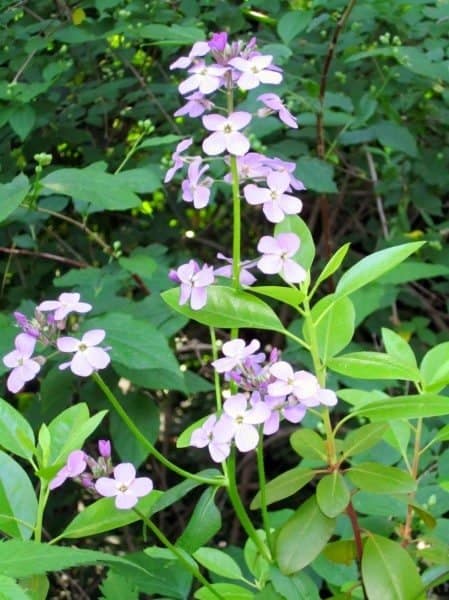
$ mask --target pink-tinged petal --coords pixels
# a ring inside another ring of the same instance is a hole
[[[240,57],[236,57],[229,60],[229,64],[239,70],[243,72],[249,69],[250,68],[249,61]]]
[[[263,236],[259,241],[257,247],[258,252],[265,254],[281,254],[282,251],[278,242],[277,238],[270,236]]]
[[[312,374],[307,371],[301,370],[294,373],[294,379],[295,395],[302,400],[316,395],[320,389],[319,384],[317,378]]]
[[[20,375],[24,381],[29,381],[33,379],[37,374],[40,370],[40,364],[35,361],[31,359],[25,359],[22,365],[21,365],[16,368],[20,370]]]
[[[71,361],[63,363],[61,363],[58,367],[59,370],[65,370],[70,367],[71,367]]]
[[[224,127],[226,126],[227,120],[224,116],[217,114],[211,114],[202,116],[202,121],[205,128],[210,131],[223,131]]]
[[[138,497],[142,497],[150,493],[153,489],[153,483],[151,479],[147,477],[139,477],[134,480],[129,486],[129,492],[134,495]]]
[[[294,128],[298,128],[298,123],[296,117],[295,117],[286,109],[284,108],[279,111],[278,116],[281,121],[289,127]]]
[[[59,308],[55,310],[54,315],[54,320],[57,321],[61,321],[65,319],[70,313],[72,309],[69,307],[64,306],[60,306]]]
[[[70,477],[75,477],[81,474],[85,470],[87,466],[86,457],[85,453],[81,450],[75,450],[68,455],[66,467]]]
[[[78,350],[79,344],[79,340],[73,337],[68,336],[64,336],[59,338],[56,342],[57,347],[59,351],[64,352],[74,352]]]
[[[227,372],[231,370],[235,367],[238,362],[234,357],[225,357],[218,359],[211,364],[218,373],[223,373]]]
[[[284,261],[281,275],[287,282],[292,283],[300,283],[306,279],[307,274],[303,267],[302,267],[290,259]]]
[[[190,445],[197,448],[203,448],[207,446],[210,442],[208,434],[202,428],[198,428],[192,432],[190,441]]]
[[[279,430],[280,424],[280,417],[279,412],[276,410],[272,411],[270,417],[264,422],[263,433],[266,435],[271,435],[275,433]]]
[[[97,370],[106,368],[109,364],[111,359],[108,353],[102,348],[92,347],[93,348],[88,348],[85,352],[87,359],[92,366]]]
[[[230,416],[226,414],[222,414],[214,426],[213,431],[213,438],[215,442],[220,443],[230,443],[234,435],[236,428],[235,422]]]
[[[292,233],[281,233],[276,236],[277,242],[282,249],[284,253],[287,252],[289,256],[293,256],[299,250],[300,244],[300,239],[296,234]]]
[[[317,395],[318,399],[320,403],[326,406],[334,406],[338,403],[338,399],[334,391],[327,389],[320,389]]]
[[[238,338],[224,343],[222,347],[222,351],[225,356],[232,357],[240,357],[244,350],[246,345],[243,339]]]
[[[84,352],[77,352],[72,359],[70,366],[71,371],[75,374],[82,377],[86,377],[91,375],[94,371],[94,369],[87,359]]]
[[[23,355],[19,352],[17,350],[13,350],[3,357],[2,362],[9,368],[13,368],[17,367],[20,363],[20,361],[23,357]]]
[[[77,303],[80,299],[80,294],[78,293],[73,293],[65,292],[60,294],[58,298],[59,302],[69,305],[69,304],[73,304]]]
[[[213,267],[210,267],[205,264],[202,268],[196,275],[194,279],[194,287],[202,287],[210,285],[214,282],[214,271]]]
[[[179,302],[180,306],[181,306],[187,303],[190,297],[192,289],[192,285],[187,283],[182,283],[180,286],[180,293]]]
[[[190,283],[193,275],[199,271],[198,265],[191,259],[189,262],[182,265],[177,269],[177,273],[181,282],[186,283]]]
[[[279,361],[275,363],[270,367],[270,372],[275,378],[283,380],[289,380],[294,378],[294,372],[292,366],[288,362],[284,361]]]
[[[177,59],[177,60],[170,64],[169,68],[170,70],[179,69],[187,69],[190,65],[192,60],[188,57],[181,57]]]
[[[198,57],[198,56],[202,57],[210,52],[210,47],[209,42],[203,41],[199,41],[194,43],[191,50],[189,54],[189,56],[194,57]]]
[[[301,422],[305,415],[307,411],[306,407],[302,405],[298,405],[293,407],[288,407],[283,410],[283,414],[286,420],[292,423],[297,423]]]
[[[221,132],[218,131],[214,133],[205,138],[202,144],[202,148],[205,153],[210,156],[215,156],[223,152],[226,148],[226,139],[225,135]]]
[[[257,100],[261,101],[264,105],[271,109],[271,110],[278,111],[284,108],[281,98],[277,94],[271,93],[265,93],[258,96]]]
[[[257,205],[262,204],[266,201],[264,196],[261,193],[263,189],[254,184],[248,184],[243,188],[244,195],[247,202],[252,205]]]
[[[236,129],[239,130],[245,127],[250,123],[252,116],[249,112],[243,111],[237,111],[230,114],[228,118],[229,123],[232,125],[232,129]]]
[[[257,265],[260,271],[266,274],[276,274],[280,273],[283,267],[283,262],[280,256],[271,255],[267,255],[262,257],[258,262]]]
[[[128,462],[129,463],[121,463],[115,467],[113,472],[116,480],[118,482],[128,485],[135,479],[136,472],[135,468],[133,464]]]
[[[253,425],[262,423],[268,419],[271,413],[270,409],[265,403],[260,401],[254,404],[252,408],[245,413],[244,422]]]
[[[22,388],[24,386],[25,382],[21,376],[20,371],[16,368],[10,373],[7,379],[7,388],[10,392],[15,393],[19,392]]]
[[[267,183],[270,189],[276,190],[277,192],[282,193],[288,189],[290,185],[290,178],[288,172],[278,171],[271,171],[267,177]]]
[[[178,85],[178,90],[180,94],[184,95],[198,88],[201,78],[197,74],[193,74],[185,80]]]
[[[237,417],[241,415],[246,411],[248,402],[246,396],[240,393],[229,397],[224,403],[223,408],[226,414],[233,418]]]
[[[205,94],[209,94],[213,92],[219,88],[221,84],[221,79],[210,75],[202,78],[199,84],[198,88],[201,93]]]
[[[76,305],[72,310],[79,313],[83,313],[83,314],[88,312],[93,308],[92,305],[89,304],[84,302],[78,302]]]
[[[270,84],[277,85],[281,83],[283,78],[281,73],[276,71],[267,69],[259,73],[259,79],[261,83],[266,84]]]
[[[95,346],[102,342],[105,338],[106,334],[105,330],[99,329],[95,329],[87,332],[83,335],[82,339],[82,343],[88,346]]]
[[[277,202],[270,201],[264,203],[263,207],[263,211],[267,220],[273,223],[279,223],[283,221],[285,217],[285,213],[283,211],[279,206]]]
[[[284,194],[278,201],[281,208],[286,214],[298,214],[302,209],[303,205],[301,200],[293,196],[288,195]]]
[[[226,147],[229,153],[238,156],[242,156],[247,153],[250,148],[250,144],[248,139],[240,132],[234,132],[226,135]]]
[[[37,341],[34,337],[29,335],[26,333],[21,333],[15,337],[15,346],[18,351],[25,357],[30,358],[34,350]]]
[[[137,503],[137,497],[130,493],[126,492],[118,492],[116,496],[115,503],[116,508],[123,510],[130,509],[134,507]]]
[[[99,494],[103,496],[108,497],[116,496],[118,492],[117,486],[117,482],[113,478],[100,477],[95,483],[95,488]]]
[[[205,306],[207,302],[207,289],[204,287],[197,288],[193,287],[191,292],[190,299],[190,305],[193,310],[199,310]]]
[[[45,301],[41,303],[36,307],[38,311],[43,312],[49,311],[53,311],[59,308],[61,304],[59,301],[51,300],[49,301]]]
[[[220,463],[227,459],[230,453],[230,442],[225,443],[213,441],[209,445],[209,452],[211,457],[214,462]]]
[[[243,452],[247,452],[252,450],[256,448],[259,440],[259,435],[255,427],[251,425],[243,425],[236,431],[235,438],[235,443],[238,449]]]
[[[251,67],[252,69],[256,69],[257,71],[261,71],[267,68],[272,63],[273,57],[272,55],[256,55],[250,59]]]
[[[259,86],[260,82],[259,77],[254,74],[255,73],[249,72],[244,72],[239,78],[237,83],[240,89],[245,90],[250,90],[255,88]]]
[[[53,490],[59,487],[64,484],[64,483],[67,479],[69,475],[68,475],[66,467],[63,467],[50,482],[49,485],[49,490]]]

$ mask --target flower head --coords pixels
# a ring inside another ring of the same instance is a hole
[[[223,77],[227,70],[227,68],[219,65],[206,65],[203,61],[199,61],[189,69],[190,76],[179,85],[178,90],[183,95],[192,92],[197,89],[203,94],[209,94],[215,91],[222,85]]]
[[[248,152],[250,145],[248,139],[239,131],[248,125],[251,120],[251,114],[244,111],[236,111],[225,117],[221,115],[217,114],[204,115],[202,119],[204,127],[213,133],[204,140],[202,146],[205,153],[212,156],[220,154],[226,150],[229,153],[240,157]]]
[[[287,109],[278,95],[273,93],[267,93],[259,96],[258,100],[264,104],[266,108],[258,110],[258,116],[263,117],[273,113],[277,113],[280,120],[285,123],[289,127],[294,128],[298,128],[297,120]]]
[[[86,454],[81,450],[75,450],[69,454],[66,464],[51,481],[48,488],[51,490],[61,486],[68,478],[74,478],[80,476],[85,471],[87,464]]]
[[[177,146],[175,151],[172,155],[172,160],[174,164],[167,171],[164,179],[164,183],[171,181],[177,171],[183,167],[185,161],[181,154],[193,144],[193,138],[188,138],[181,141]]]
[[[214,181],[208,177],[201,179],[205,172],[210,168],[207,164],[201,167],[202,161],[198,156],[189,166],[188,171],[188,177],[182,183],[182,196],[185,201],[193,204],[196,209],[204,208],[208,204],[210,196],[210,187]]]
[[[147,495],[153,490],[153,483],[151,479],[147,477],[136,478],[136,471],[134,467],[131,463],[121,463],[115,467],[113,471],[114,477],[112,478],[100,477],[95,484],[95,488],[100,495],[108,497],[115,497],[115,506],[119,509],[129,509],[133,507],[137,504],[139,498]]]
[[[256,277],[248,270],[256,266],[257,261],[253,260],[247,260],[240,263],[239,279],[241,286],[249,286],[253,285],[256,281]],[[214,269],[214,275],[228,278],[232,278],[233,274],[232,271],[233,267],[233,263],[232,258],[227,257],[221,253],[217,253],[217,258],[221,260],[226,261],[228,264]]]
[[[232,428],[226,426],[224,422],[228,417],[222,415],[218,420],[216,415],[211,415],[203,424],[201,427],[193,431],[189,445],[199,448],[208,447],[212,459],[216,462],[223,462],[229,455],[231,442],[233,435]]]
[[[198,310],[204,307],[207,301],[207,287],[214,283],[214,271],[212,266],[204,265],[200,268],[197,262],[192,259],[187,263],[182,265],[176,270],[171,270],[169,276],[171,280],[181,284],[179,305],[185,305],[190,299],[190,305],[193,310]]]
[[[246,452],[256,448],[259,440],[259,434],[255,425],[261,424],[269,418],[270,414],[270,410],[263,402],[259,402],[253,405],[249,404],[247,395],[240,393],[229,397],[223,404],[224,414],[230,418],[222,423],[222,432],[228,431],[232,431],[236,446],[241,452]]]
[[[237,366],[241,365],[244,360],[253,355],[260,349],[260,342],[254,338],[247,346],[243,339],[238,338],[224,343],[222,349],[222,353],[224,354],[224,358],[220,358],[211,363],[215,370],[219,373],[229,372]]]
[[[277,223],[282,222],[286,214],[298,214],[302,209],[302,204],[301,200],[287,193],[290,189],[290,179],[287,173],[274,171],[268,174],[267,179],[268,188],[262,188],[254,184],[249,184],[244,187],[244,194],[245,198],[249,204],[256,205],[262,204],[264,213],[266,217],[270,222]]]
[[[15,349],[3,357],[3,363],[12,370],[7,379],[7,387],[10,392],[17,393],[24,386],[26,382],[31,381],[39,372],[41,367],[39,363],[31,358],[34,350],[37,339],[27,333],[21,333],[15,337]]]
[[[186,97],[187,102],[184,106],[177,110],[174,114],[175,117],[186,115],[192,118],[195,118],[200,116],[205,112],[210,110],[215,106],[211,101],[207,99],[205,95],[200,92],[195,92],[190,95]]]
[[[74,374],[85,377],[90,375],[95,371],[106,368],[110,362],[110,357],[105,349],[97,347],[105,338],[106,332],[100,329],[96,329],[86,332],[83,336],[81,341],[73,337],[67,336],[60,337],[57,341],[57,348],[62,352],[75,353],[70,362],[60,364],[59,369],[63,370],[69,367]]]
[[[186,69],[199,57],[205,56],[210,50],[209,44],[204,41],[200,41],[193,44],[192,48],[187,57],[180,57],[169,66],[170,70],[177,69]]]
[[[258,243],[258,249],[263,255],[258,262],[258,268],[265,274],[279,274],[289,283],[299,283],[305,280],[307,274],[305,270],[292,259],[299,249],[300,245],[300,239],[293,233],[281,233],[274,237],[270,236],[263,236]]]
[[[58,298],[58,300],[51,300],[43,302],[37,306],[37,310],[41,312],[51,311],[54,312],[53,316],[56,321],[64,320],[71,312],[74,312],[83,314],[89,312],[93,307],[89,304],[84,302],[80,302],[80,293],[62,293]]]
[[[273,57],[269,55],[262,55],[258,54],[247,59],[240,57],[234,58],[228,62],[232,67],[238,70],[240,74],[237,80],[237,85],[243,90],[250,90],[262,84],[279,84],[282,80],[282,74],[278,68],[273,68],[272,62]]]

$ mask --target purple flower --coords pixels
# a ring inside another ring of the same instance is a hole
[[[219,154],[226,150],[231,154],[238,156],[246,154],[250,147],[249,140],[239,131],[251,122],[251,114],[243,111],[232,112],[228,117],[217,114],[204,115],[202,119],[204,127],[213,133],[204,140],[202,146],[205,153],[209,155],[214,156]]]
[[[219,33],[214,33],[208,43],[210,49],[218,52],[222,52],[225,50],[228,40],[228,34],[225,32],[217,32]]]
[[[15,349],[3,357],[3,363],[12,370],[8,377],[6,385],[9,391],[16,393],[21,390],[25,383],[32,380],[40,370],[41,366],[36,360],[31,359],[37,339],[27,333],[20,333],[15,339]]]
[[[59,321],[63,320],[72,312],[80,313],[83,314],[89,312],[93,307],[89,304],[84,302],[80,302],[80,293],[62,293],[57,300],[44,301],[36,307],[39,312],[54,311],[53,318],[54,316],[55,321]]]
[[[257,261],[253,260],[248,260],[240,263],[239,281],[242,286],[250,286],[257,281],[253,274],[248,270],[256,265]],[[227,257],[221,253],[217,253],[217,258],[225,261],[229,264],[216,268],[214,271],[214,275],[228,278],[232,278],[233,274],[232,272],[233,262],[231,258]]]
[[[13,315],[17,323],[24,333],[36,339],[40,338],[40,333],[39,329],[32,324],[24,314],[18,311],[14,311]]]
[[[294,196],[284,193],[290,189],[290,179],[287,173],[277,172],[271,172],[267,177],[267,184],[269,189],[260,187],[253,184],[249,184],[244,187],[244,194],[246,199],[249,204],[254,205],[263,204],[263,211],[266,217],[270,222],[277,223],[282,222],[286,214],[298,214],[302,209],[302,202]]]
[[[138,498],[148,495],[153,490],[153,483],[151,479],[147,477],[142,477],[136,478],[136,471],[134,467],[131,463],[121,463],[113,469],[114,478],[100,477],[95,484],[95,488],[100,495],[108,497],[115,497],[115,506],[119,509],[129,509],[133,507],[137,504]]]
[[[279,361],[270,367],[271,374],[276,380],[268,385],[268,393],[272,396],[287,396],[292,395],[303,405],[308,408],[318,406],[321,404],[328,406],[333,406],[337,404],[337,398],[335,393],[331,390],[325,388],[321,388],[316,377],[312,373],[302,370],[294,372],[292,366],[288,363],[284,361]]]
[[[229,372],[237,366],[241,365],[244,360],[253,355],[260,349],[260,342],[254,338],[247,346],[244,340],[237,338],[223,344],[222,351],[224,358],[216,359],[212,364],[215,370],[219,373]]]
[[[297,191],[301,191],[306,189],[303,183],[295,177],[293,173],[294,173],[296,166],[295,162],[290,162],[284,161],[276,157],[274,158],[265,157],[265,164],[268,168],[277,172],[284,173],[288,174],[290,182],[290,186]]]
[[[172,160],[174,163],[172,167],[168,169],[164,179],[164,183],[170,182],[176,172],[183,167],[184,163],[184,159],[181,155],[185,150],[191,146],[193,142],[193,138],[188,138],[181,141],[177,146],[175,151],[172,155]]]
[[[193,204],[196,209],[204,208],[208,204],[210,197],[210,187],[214,181],[211,178],[207,177],[201,181],[202,175],[209,169],[209,165],[204,165],[201,169],[202,160],[198,157],[189,165],[188,172],[188,178],[182,182],[182,196],[185,201]]]
[[[188,56],[179,58],[170,65],[170,70],[177,69],[187,69],[197,57],[201,57],[206,55],[210,50],[209,44],[204,41],[199,41],[194,44]]]
[[[77,477],[83,473],[87,466],[86,454],[81,450],[75,450],[69,454],[66,465],[61,469],[51,481],[48,489],[53,490],[61,486],[65,482],[67,478],[73,478]]]
[[[273,57],[269,55],[256,55],[247,59],[240,57],[236,57],[229,61],[230,65],[242,73],[237,80],[238,86],[243,90],[250,90],[262,84],[279,84],[282,80],[282,75],[280,71],[270,69]]]
[[[183,95],[192,92],[197,89],[203,94],[209,94],[215,91],[222,85],[223,77],[227,70],[226,67],[215,65],[207,65],[202,61],[198,61],[198,63],[189,69],[190,76],[178,86],[179,92]]]
[[[99,440],[98,443],[98,449],[100,456],[107,459],[111,457],[111,442],[108,440]]]
[[[277,397],[265,396],[264,401],[271,411],[270,417],[264,423],[263,433],[266,435],[270,435],[277,432],[279,428],[281,417],[290,422],[296,424],[302,421],[307,411],[306,407],[300,403],[296,397],[290,395],[287,399],[283,397],[279,398]]]
[[[176,117],[182,116],[187,114],[190,118],[195,118],[202,115],[204,112],[209,111],[214,107],[214,104],[205,97],[202,93],[198,92],[194,92],[194,93],[186,97],[187,103],[182,107],[175,112],[174,115]]]
[[[225,415],[217,419],[216,415],[211,415],[204,423],[201,427],[193,431],[190,442],[191,447],[203,448],[207,446],[212,459],[217,463],[222,462],[229,456],[231,440],[233,436],[232,428],[228,426],[223,426],[223,421],[227,419]]]
[[[279,96],[273,93],[267,93],[259,96],[258,98],[267,108],[258,110],[258,117],[264,117],[273,113],[277,113],[280,120],[288,126],[292,128],[298,128],[297,120],[289,111],[285,106]]]
[[[236,446],[240,451],[245,452],[252,450],[257,446],[259,439],[259,434],[255,425],[261,424],[270,417],[270,410],[263,402],[259,402],[251,406],[248,402],[247,395],[239,393],[229,397],[223,404],[224,414],[230,417],[220,425],[219,432],[223,435],[228,431],[232,431]]]
[[[107,367],[110,362],[110,357],[105,349],[97,347],[105,338],[106,332],[100,328],[86,332],[83,336],[81,341],[73,337],[68,336],[60,337],[57,341],[58,351],[70,353],[75,353],[70,362],[59,365],[59,369],[63,370],[69,367],[74,374],[85,377],[90,375],[96,371]]]
[[[258,262],[258,267],[264,274],[279,274],[289,283],[300,283],[305,280],[307,274],[305,270],[292,259],[299,249],[300,245],[300,239],[293,233],[281,233],[274,237],[270,236],[263,236],[260,240],[257,248],[263,255]]]
[[[190,307],[194,310],[198,310],[204,307],[207,301],[207,287],[214,283],[214,276],[213,267],[209,266],[205,264],[201,269],[195,260],[191,259],[188,263],[182,265],[176,270],[171,270],[169,276],[171,280],[181,284],[179,305],[185,305],[190,298]]]

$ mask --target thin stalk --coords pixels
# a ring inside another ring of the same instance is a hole
[[[232,277],[234,287],[237,291],[240,287],[240,274],[241,252],[241,203],[239,187],[239,179],[236,156],[230,155],[230,163],[232,179],[232,190],[233,212],[233,236],[232,267]]]
[[[218,372],[214,368],[214,386],[216,402],[216,408],[218,413],[220,414],[222,410],[222,397],[220,379]],[[210,333],[213,361],[217,360],[218,356],[217,349],[217,342],[214,327],[209,327]]]
[[[172,544],[159,528],[137,508],[133,508],[134,512],[140,517],[145,524],[153,533],[160,542],[171,551],[189,572],[219,600],[224,600],[223,596],[217,592],[201,573],[196,564],[191,562],[186,557],[183,551]]]
[[[123,408],[119,401],[108,386],[97,372],[94,372],[92,376],[94,380],[103,392],[108,400],[122,420],[137,440],[143,444],[147,449],[159,462],[172,471],[185,478],[209,485],[217,486],[221,486],[225,484],[224,478],[208,478],[193,474],[179,467],[166,458],[163,454],[161,454],[139,429]]]
[[[423,418],[418,418],[415,435],[413,455],[411,470],[411,474],[414,480],[417,480],[419,472],[420,451],[423,422]],[[411,540],[412,530],[412,522],[414,509],[411,505],[414,499],[415,494],[413,493],[409,495],[410,499],[410,503],[408,505],[406,519],[402,533],[402,539],[403,537],[402,545],[406,547]]]
[[[357,566],[360,576],[364,600],[368,599],[362,576],[362,567],[361,569],[363,554],[363,543],[360,526],[358,520],[357,514],[354,508],[353,504],[351,499],[346,509],[346,512],[350,520],[353,531],[356,550],[356,560]]]
[[[47,503],[50,490],[48,488],[48,482],[40,478],[40,487],[39,491],[37,511],[36,518],[36,524],[34,530],[34,542],[40,543],[42,539],[43,521],[43,517],[45,509]]]
[[[266,487],[266,478],[264,462],[263,441],[263,433],[262,431],[263,427],[259,427],[260,438],[256,449],[257,457],[257,464],[258,474],[260,493],[262,518],[267,538],[267,542],[271,553],[273,552],[273,546],[270,526],[269,523],[267,506]]]
[[[118,174],[122,170],[129,160],[133,155],[134,154],[143,138],[147,135],[148,131],[145,131],[139,135],[135,141],[130,149],[125,156],[123,160],[114,172],[114,175]]]

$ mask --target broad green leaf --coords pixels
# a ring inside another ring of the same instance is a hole
[[[300,507],[280,530],[275,543],[275,552],[278,565],[281,571],[287,575],[299,571],[313,561],[320,553],[333,533],[335,526],[335,520],[324,515],[319,508],[314,496],[305,501]],[[298,540],[301,540],[301,551],[298,551]]]
[[[140,194],[147,194],[155,191],[161,186],[161,176],[162,174],[158,165],[148,165],[144,168],[136,168],[118,172],[113,176],[117,178],[117,185],[123,186],[127,189]]]
[[[409,473],[398,468],[377,463],[367,462],[361,463],[347,470],[346,474],[354,485],[364,491],[378,494],[402,494],[411,493],[416,491],[417,483]]]
[[[100,588],[102,595],[101,600],[125,600],[139,600],[139,594],[136,587],[133,584],[130,579],[124,577],[116,573],[110,569],[106,577],[101,584]]]
[[[410,381],[419,381],[420,377],[419,370],[411,367],[396,358],[384,353],[376,352],[357,352],[343,355],[329,359],[327,365],[331,370],[344,375],[360,379],[396,379]]]
[[[409,156],[416,157],[418,153],[417,147],[415,139],[408,129],[405,127],[389,121],[381,121],[373,126],[377,138],[381,144],[396,150],[403,152]]]
[[[311,21],[313,16],[313,11],[298,10],[296,11],[291,11],[284,13],[277,23],[277,31],[284,44],[288,45],[298,34],[307,28]]]
[[[445,441],[449,440],[449,424],[444,426],[436,433],[432,440],[432,444],[433,443],[441,441]]]
[[[94,164],[82,169],[70,168],[56,170],[42,179],[41,183],[47,193],[51,192],[72,197],[77,211],[84,213],[90,213],[108,210],[126,210],[140,205],[140,198],[130,189],[119,182],[117,177],[100,169],[98,165]]]
[[[232,557],[220,550],[208,547],[202,547],[195,551],[193,554],[194,559],[209,571],[218,575],[231,579],[242,579],[242,574],[241,569]]]
[[[130,273],[139,275],[140,277],[145,278],[151,279],[158,267],[156,260],[149,256],[141,254],[130,257],[123,257],[118,260],[120,266]]]
[[[290,599],[301,600],[319,600],[320,596],[316,585],[312,579],[304,572],[297,573],[289,576],[284,574],[276,567],[272,566],[270,570],[270,577],[274,590],[281,595],[273,598],[266,598],[266,600],[284,600]],[[265,600],[262,596],[260,600]],[[259,596],[255,597],[259,600]]]
[[[284,332],[283,325],[273,310],[265,302],[246,292],[236,290],[230,287],[214,286],[208,287],[208,297],[206,306],[199,310],[193,310],[187,305],[179,306],[179,289],[171,289],[162,293],[162,297],[169,306],[178,312],[204,325],[225,329],[236,328],[245,328],[263,329]]]
[[[81,427],[89,418],[89,411],[86,403],[78,403],[65,410],[55,417],[48,426],[48,432],[50,435],[50,461],[53,462],[61,455],[61,451],[66,444],[69,437]],[[47,439],[44,445],[48,445]]]
[[[179,142],[182,138],[182,136],[171,134],[163,136],[156,136],[148,138],[143,141],[139,144],[139,148],[155,147],[159,147],[163,145],[174,144],[172,143]]]
[[[337,285],[336,294],[340,296],[349,295],[355,291],[371,282],[376,280],[385,273],[391,270],[404,261],[407,257],[421,248],[424,242],[413,242],[377,251],[362,259],[342,275]]]
[[[388,427],[383,438],[386,443],[399,450],[403,456],[406,454],[411,435],[411,424],[406,420],[393,420],[388,422]]]
[[[348,565],[352,563],[356,558],[356,548],[354,540],[339,540],[334,542],[327,544],[323,551],[324,556],[329,560],[336,563]]]
[[[334,170],[331,164],[317,158],[312,158],[305,156],[297,160],[297,167],[295,173],[298,178],[303,181],[306,187],[314,192],[323,193],[335,193],[338,191],[334,180]],[[314,115],[316,122],[316,115]]]
[[[182,498],[192,490],[202,484],[199,482],[191,479],[187,479],[170,488],[161,495],[152,509],[151,514],[154,514],[170,506]],[[222,477],[222,473],[216,469],[206,469],[197,473],[200,477],[214,478],[216,477],[218,482]]]
[[[438,392],[440,391],[449,384],[449,342],[443,342],[430,349],[425,355],[421,362],[420,369],[423,387],[426,392]]]
[[[254,600],[254,594],[248,588],[229,583],[215,583],[210,586],[217,594],[213,593],[209,588],[203,587],[196,591],[193,597],[198,600],[217,600],[217,596],[226,600]]]
[[[296,288],[279,286],[251,286],[251,292],[254,293],[269,297],[282,302],[291,306],[297,308],[304,298],[304,293],[297,289]]]
[[[295,233],[300,240],[300,247],[297,253],[292,257],[296,262],[306,270],[309,270],[315,256],[315,245],[310,230],[305,222],[298,215],[287,215],[282,222],[275,225],[274,231],[274,235],[278,235],[280,233]]]
[[[33,600],[31,595],[28,594],[23,587],[16,582],[15,579],[2,575],[0,575],[0,600]]]
[[[391,356],[396,360],[414,370],[418,368],[418,367],[415,355],[412,349],[405,339],[390,329],[382,328],[382,337],[385,348],[387,354]]]
[[[370,534],[364,546],[362,561],[362,577],[369,600],[424,600],[425,596],[422,582],[414,562],[406,550],[398,543],[381,536]]]
[[[369,449],[381,440],[387,429],[388,425],[384,423],[371,423],[373,424],[364,425],[356,429],[349,432],[343,442],[343,456],[346,457],[357,455]]]
[[[355,318],[354,306],[348,297],[336,298],[333,294],[324,297],[312,308],[312,319],[315,324],[315,334],[317,337],[319,354],[324,364],[333,356],[345,348],[350,342],[354,334]],[[304,337],[310,344],[310,336],[308,330],[307,323],[304,326]]]
[[[346,243],[337,250],[329,260],[321,272],[316,281],[314,287],[317,287],[324,281],[336,272],[341,265],[350,247],[350,243]]]
[[[425,417],[443,416],[449,414],[449,398],[432,394],[423,394],[419,395],[401,396],[391,398],[387,400],[377,400],[356,408],[352,414],[360,415],[368,418],[373,421],[389,421],[397,419],[409,419]]]
[[[290,436],[290,443],[294,451],[302,457],[307,458],[318,459],[322,461],[327,461],[326,442],[319,434],[312,430],[303,428],[305,429],[299,429]]]
[[[22,467],[10,456],[0,450],[0,530],[12,537],[25,539],[29,539],[33,533],[37,514],[37,501],[35,492],[28,476]],[[7,574],[3,569],[2,567],[2,573]],[[3,567],[1,559],[0,563]]]
[[[0,446],[6,450],[29,460],[32,456],[35,443],[33,430],[26,419],[14,408],[6,401],[0,398]]]
[[[107,413],[107,410],[103,410],[83,422],[79,422],[76,427],[73,428],[68,432],[67,437],[57,453],[55,453],[55,447],[53,443],[53,430],[49,429],[52,439],[51,449],[52,451],[51,455],[54,463],[64,462],[69,454],[74,450],[81,449],[85,441],[97,428]]]
[[[187,525],[175,544],[180,547],[190,554],[194,553],[202,546],[208,542],[221,529],[221,513],[218,509],[215,503],[215,497],[217,488],[208,487],[203,493],[195,507],[191,517]]]
[[[266,484],[266,501],[267,505],[284,499],[294,494],[308,484],[314,478],[314,471],[303,467],[295,467],[274,478]],[[261,507],[261,496],[259,490],[251,503],[250,508],[254,510]]]
[[[201,41],[205,39],[205,34],[202,29],[192,26],[174,24],[172,25],[156,24],[145,25],[139,28],[138,32],[139,40],[141,37],[155,40],[161,44],[166,44],[178,46],[181,45],[191,45],[197,41]]]
[[[336,517],[344,511],[348,505],[350,500],[350,492],[342,475],[339,472],[335,471],[332,473],[324,476],[318,483],[316,491],[316,500],[321,511],[328,517]]]
[[[0,183],[0,222],[4,221],[22,202],[26,197],[30,188],[28,178],[22,173],[14,178],[10,183]]]
[[[23,142],[27,137],[32,130],[36,121],[36,113],[31,105],[27,104],[18,107],[14,110],[9,119],[10,126]]]
[[[345,388],[337,391],[337,396],[352,406],[358,407],[369,403],[374,401],[388,398],[388,395],[383,392],[379,390],[370,390],[351,388]]]
[[[126,510],[120,510],[115,507],[115,498],[101,498],[86,508],[75,517],[58,537],[62,539],[68,539],[88,537],[125,526],[140,520],[140,518],[132,509]],[[154,489],[149,495],[139,499],[137,507],[145,514],[149,514],[157,500],[160,499],[163,493]]]
[[[28,593],[31,600],[41,600],[48,597],[49,590],[50,584],[48,577],[44,574],[34,575],[30,577],[19,580],[21,587]]]
[[[244,546],[244,558],[247,567],[254,577],[259,580],[267,580],[270,568],[270,564],[261,553],[258,547],[251,538],[248,538]],[[262,543],[266,544],[266,533],[262,530],[255,530]]]

